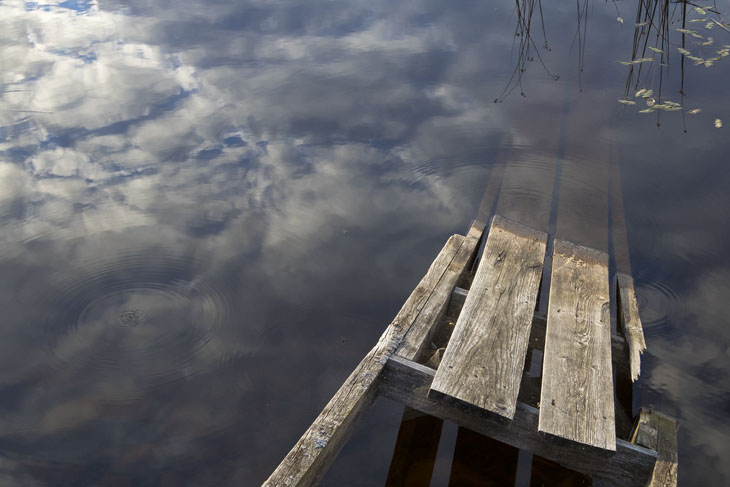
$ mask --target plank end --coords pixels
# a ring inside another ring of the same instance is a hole
[[[507,406],[502,407],[486,404],[477,405],[467,400],[462,399],[449,393],[439,390],[438,385],[433,383],[426,396],[430,399],[441,402],[446,405],[460,408],[464,410],[486,415],[501,422],[513,421],[515,414],[515,406],[511,409]]]
[[[609,257],[607,253],[571,242],[564,240],[555,239],[554,248],[554,255],[559,254],[569,258],[581,261],[587,264],[605,266],[603,267],[608,267]]]
[[[547,243],[547,234],[541,231],[506,218],[500,215],[494,215],[491,224],[491,228],[499,228],[521,237],[541,242],[545,244]]]
[[[643,329],[640,317],[638,307],[633,278],[627,274],[617,273],[616,277],[617,285],[618,310],[619,322],[623,329],[624,335],[628,343],[630,352],[630,364],[632,381],[636,381],[640,375],[641,363],[641,355],[647,349]]]
[[[573,448],[584,449],[598,453],[607,454],[611,452],[616,452],[617,444],[615,436],[605,438],[605,441],[590,441],[589,439],[569,437],[569,436],[545,426],[539,418],[538,420],[538,432],[542,434],[545,438],[549,438],[554,443]],[[542,406],[540,416],[542,419]]]

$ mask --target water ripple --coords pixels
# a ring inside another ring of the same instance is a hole
[[[128,400],[167,383],[195,375],[211,365],[226,360],[227,351],[218,346],[219,342],[215,337],[216,332],[227,323],[230,306],[225,294],[195,274],[196,263],[187,258],[161,255],[148,251],[126,254],[96,262],[86,262],[80,272],[55,278],[54,288],[60,290],[45,303],[52,311],[44,322],[45,332],[51,339],[45,343],[49,366],[57,370],[76,370],[95,376],[100,373],[105,384],[134,383],[133,387],[121,387],[111,391],[115,398]]]
[[[674,289],[670,284],[659,281],[651,282],[637,282],[637,302],[644,332],[647,337],[668,337],[677,331],[672,322],[672,317],[681,316],[685,310],[686,304],[681,294]]]

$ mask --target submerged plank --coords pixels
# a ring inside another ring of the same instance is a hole
[[[621,440],[617,440],[615,453],[605,452],[573,442],[559,441],[547,441],[538,431],[538,409],[518,402],[513,421],[506,421],[498,416],[459,402],[438,400],[427,397],[427,393],[432,383],[436,371],[427,367],[393,355],[389,360],[379,389],[380,394],[423,412],[452,422],[505,443],[543,457],[584,473],[612,480],[619,485],[631,487],[645,487],[650,479],[658,455],[655,451]]]
[[[442,395],[452,397],[511,419],[514,415],[540,280],[548,235],[502,218],[494,216],[480,265],[429,393],[435,397]]]
[[[650,487],[676,487],[677,483],[678,467],[678,458],[677,425],[676,420],[656,412],[655,414],[659,414],[657,433],[657,447],[658,459],[652,477]]]
[[[639,413],[636,427],[632,435],[632,443],[646,447],[657,451],[658,457],[649,487],[676,487],[677,483],[678,459],[677,424],[676,420],[657,411],[642,409]]]
[[[608,450],[615,450],[616,446],[611,358],[611,343],[609,302],[608,255],[564,241],[555,240],[543,366],[539,430],[565,439]]]
[[[446,244],[392,322],[386,329],[375,346],[363,359],[342,385],[319,415],[263,485],[267,487],[280,487],[307,486],[315,484],[334,460],[349,436],[353,428],[375,399],[378,381],[388,359],[395,351],[412,325],[424,308],[457,252],[464,237],[453,236]]]
[[[484,228],[479,224],[475,224],[470,229],[466,237],[456,236],[451,238],[459,237],[457,251],[439,280],[429,298],[416,318],[404,338],[396,353],[402,357],[414,360],[419,356],[421,352],[430,342],[435,326],[439,322],[446,311],[453,290],[471,266],[476,255]]]
[[[641,355],[646,349],[646,345],[635,292],[633,279],[631,276],[621,273],[616,274],[617,284],[618,310],[619,322],[623,329],[624,336],[628,342],[630,354],[631,377],[632,381],[636,380],[640,374],[640,366]]]

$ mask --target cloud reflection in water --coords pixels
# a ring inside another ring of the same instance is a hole
[[[423,0],[394,6],[383,2],[198,2],[30,2],[7,0],[0,3],[0,241],[4,340],[0,341],[0,446],[4,453],[0,469],[10,485],[51,485],[78,480],[90,484],[254,484],[261,482],[377,337],[451,232],[462,232],[474,214],[492,164],[500,154],[533,178],[515,178],[505,189],[515,201],[541,201],[551,196],[523,183],[553,172],[558,149],[553,135],[561,117],[570,115],[564,179],[588,193],[604,192],[605,181],[592,176],[597,163],[584,160],[620,140],[629,166],[625,194],[639,285],[650,291],[666,280],[685,302],[672,310],[704,324],[720,305],[701,289],[707,269],[689,274],[698,257],[676,260],[672,253],[689,254],[682,235],[705,236],[702,246],[717,257],[722,234],[704,235],[696,227],[671,232],[678,214],[689,220],[703,211],[707,201],[687,197],[669,214],[662,184],[679,193],[675,158],[668,162],[675,174],[649,162],[669,155],[644,148],[674,147],[678,159],[687,147],[667,144],[668,132],[648,136],[633,118],[617,127],[613,91],[623,87],[621,67],[585,69],[582,96],[569,78],[525,77],[527,102],[492,104],[511,74],[511,6],[469,1],[458,8]],[[710,326],[690,340],[671,322],[649,347],[659,362],[644,372],[645,387],[706,427],[717,423],[721,395],[712,395],[698,412],[682,390],[718,389],[719,378],[695,379],[666,363],[682,360],[725,335]],[[688,477],[728,477],[730,473],[718,463],[727,434],[703,431],[686,442],[705,451],[712,473],[690,462]],[[615,11],[597,11],[594,46],[610,54],[630,46],[631,38],[615,42]],[[552,45],[570,45],[575,19],[556,7],[545,13]],[[576,60],[558,55],[545,56],[552,72],[570,73]],[[727,370],[727,347],[715,346],[706,370]],[[657,231],[665,232],[672,243],[647,256]],[[647,292],[647,316],[665,316]],[[139,326],[121,326],[119,317],[131,311]],[[675,274],[657,271],[664,262],[680,262]],[[704,133],[685,144],[711,147]],[[714,282],[724,290],[728,283],[720,269]],[[728,198],[713,190],[719,208]],[[567,213],[580,219],[584,206]]]

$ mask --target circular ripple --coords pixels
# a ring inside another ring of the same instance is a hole
[[[637,302],[644,332],[646,336],[668,336],[675,332],[671,317],[684,316],[685,304],[682,296],[666,283],[655,281],[651,282],[637,283]]]
[[[94,263],[85,263],[84,272],[59,279],[54,287],[58,291],[50,301],[52,313],[46,320],[46,331],[51,340],[47,342],[47,352],[51,366],[56,369],[77,370],[85,377],[100,379],[125,399],[161,385],[192,375],[226,359],[227,352],[219,347],[221,340],[215,340],[216,331],[226,323],[230,307],[224,295],[196,275],[196,264],[188,259],[151,254],[147,255],[126,255]],[[118,388],[114,384],[126,384]]]

